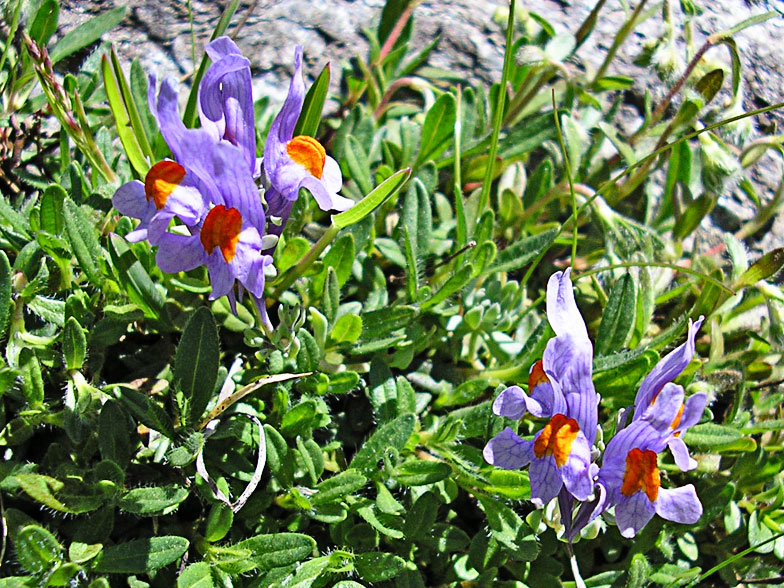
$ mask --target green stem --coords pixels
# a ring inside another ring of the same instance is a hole
[[[487,166],[484,178],[476,216],[478,219],[489,204],[491,186],[493,180],[498,140],[503,119],[503,114],[506,96],[506,90],[512,63],[512,42],[513,38],[515,9],[516,0],[510,0],[509,13],[507,24],[505,55],[502,76],[498,91],[493,127],[489,149]]]
[[[454,178],[453,191],[455,203],[455,212],[457,221],[456,234],[456,250],[460,250],[466,244],[467,238],[467,229],[465,212],[462,189],[461,159],[462,139],[462,90],[458,84],[456,95],[456,117],[454,129],[454,150],[455,154],[454,159],[453,174]]]
[[[552,97],[554,120],[559,144],[564,162],[565,172],[567,177],[572,206],[573,226],[573,231],[571,253],[571,266],[574,267],[576,258],[577,248],[578,221],[576,195],[572,175],[571,167],[563,136],[558,114],[558,111],[555,98],[555,91],[553,88],[552,93]]]
[[[622,268],[641,267],[659,267],[671,269],[675,271],[688,274],[702,279],[702,280],[710,282],[725,291],[731,295],[736,295],[735,291],[725,285],[719,280],[701,272],[672,263],[668,262],[624,262],[600,267],[581,272],[578,276],[574,277],[574,281],[606,271]]]
[[[593,81],[594,84],[603,77],[610,64],[614,59],[617,52],[622,44],[633,30],[637,23],[638,18],[648,0],[641,0],[633,12],[631,16],[624,24],[614,39],[612,44],[602,64],[596,74]]]

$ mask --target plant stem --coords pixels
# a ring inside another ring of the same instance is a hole
[[[498,139],[502,122],[508,81],[511,68],[512,56],[512,42],[513,38],[515,9],[516,0],[510,0],[509,12],[507,24],[505,53],[503,70],[494,113],[494,121],[485,173],[476,216],[478,219],[489,203],[490,192],[494,174]]]
[[[631,16],[624,24],[614,39],[612,44],[606,55],[604,60],[596,74],[593,81],[594,84],[603,77],[605,73],[620,47],[633,30],[637,23],[638,17],[648,0],[641,0],[633,12]]]

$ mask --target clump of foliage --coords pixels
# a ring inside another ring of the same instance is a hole
[[[571,34],[556,34],[546,17],[511,7],[498,15],[507,39],[502,80],[487,89],[426,65],[438,39],[417,53],[409,47],[416,2],[388,0],[376,28],[368,31],[369,55],[341,65],[342,87],[329,116],[321,119],[330,84],[327,64],[308,90],[291,136],[307,136],[294,160],[322,145],[338,165],[349,207],[313,200],[314,184],[296,184],[285,207],[271,195],[287,193],[269,168],[255,177],[264,209],[258,232],[278,237],[258,243],[255,251],[270,258],[263,284],[232,273],[230,295],[215,291],[214,267],[199,262],[176,274],[162,271],[155,237],[132,238],[140,224],[114,209],[112,197],[176,153],[148,100],[149,78],[137,61],[126,76],[118,56],[99,39],[124,17],[123,7],[102,14],[55,41],[59,0],[6,3],[0,50],[0,342],[0,444],[1,586],[299,586],[734,586],[742,582],[777,582],[784,553],[781,433],[784,293],[777,284],[784,249],[748,254],[780,208],[784,184],[772,195],[759,194],[749,174],[763,157],[781,157],[781,136],[756,136],[751,116],[783,105],[744,113],[741,60],[732,35],[779,15],[769,12],[710,36],[700,48],[676,43],[699,7],[682,1],[679,21],[664,3],[630,9],[599,69],[584,64],[580,50],[602,14],[603,0]],[[645,465],[668,489],[693,484],[704,510],[698,521],[682,525],[655,518],[629,538],[608,511],[572,530],[558,498],[536,508],[528,470],[501,469],[487,463],[482,450],[508,426],[513,434],[528,438],[546,424],[529,413],[515,420],[494,415],[494,403],[514,384],[534,395],[529,373],[560,329],[544,307],[549,276],[568,266],[592,351],[590,386],[600,394],[595,449],[608,449],[625,424],[614,415],[631,406],[644,378],[677,344],[691,346],[673,386],[708,405],[696,425],[673,433],[689,447],[697,469],[684,473],[666,452]],[[635,87],[632,79],[608,74],[618,48],[644,19],[662,17],[667,25],[639,59],[657,68],[670,91],[659,101],[644,92],[634,130],[618,122]],[[734,195],[754,204],[757,215],[717,243],[706,229],[717,201]],[[255,157],[263,154],[278,111],[264,97],[252,103]],[[186,128],[199,127],[199,86],[210,79],[207,55],[196,72],[183,118]],[[230,2],[212,36],[221,43],[238,3]],[[205,225],[174,221],[183,239]],[[215,232],[214,255],[232,244]],[[712,61],[719,51],[729,51],[730,66]]]

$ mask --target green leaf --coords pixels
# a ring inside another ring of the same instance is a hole
[[[596,355],[601,356],[620,350],[625,344],[634,326],[637,293],[634,281],[631,275],[626,273],[614,283],[606,306],[603,313],[596,340]]]
[[[63,203],[63,220],[71,249],[77,260],[81,269],[92,284],[101,287],[104,278],[99,265],[99,261],[103,256],[103,251],[100,246],[92,223],[84,216],[79,208],[70,198],[66,198]]]
[[[75,541],[70,544],[68,551],[68,556],[71,561],[77,563],[82,564],[94,558],[103,551],[103,544],[88,544],[77,541]]]
[[[690,428],[684,435],[684,441],[687,445],[696,449],[714,449],[719,450],[735,444],[743,438],[742,433],[736,429],[732,427],[710,423],[703,423]]]
[[[317,506],[333,502],[345,496],[353,493],[363,488],[367,482],[367,478],[354,469],[349,469],[319,483],[316,487],[316,493],[310,498],[312,505]]]
[[[555,125],[553,123],[553,112],[551,111],[525,119],[515,125],[515,129],[499,142],[498,155],[504,160],[508,160],[530,152],[546,141],[554,138],[556,133]]]
[[[324,67],[315,81],[311,86],[305,96],[302,109],[294,130],[293,136],[305,135],[315,137],[317,133],[321,118],[329,87],[330,75],[330,65],[328,62]]]
[[[469,263],[459,267],[456,271],[433,296],[421,304],[421,308],[423,311],[431,308],[442,302],[465,287],[472,278],[473,280],[474,270],[473,265]]]
[[[306,535],[295,533],[275,533],[277,534],[258,535],[237,543],[236,548],[248,550],[255,566],[263,570],[290,565],[302,560],[311,555],[317,547],[314,539]]]
[[[124,19],[126,10],[125,6],[119,6],[90,18],[64,35],[56,44],[50,54],[50,59],[53,64],[98,40],[105,33],[112,29]]]
[[[157,404],[153,398],[136,390],[124,387],[118,389],[118,398],[122,403],[135,418],[146,426],[159,432],[171,439],[175,438],[175,431],[171,421],[171,418],[161,406]]]
[[[35,525],[30,525],[22,528],[17,534],[14,541],[18,562],[25,570],[33,574],[40,574],[53,568],[62,558],[63,549],[53,534],[41,526]]]
[[[216,324],[209,308],[200,306],[193,314],[188,321],[177,349],[174,366],[175,379],[188,401],[190,418],[185,421],[193,425],[200,419],[214,391],[219,365],[219,342]]]
[[[717,195],[710,193],[704,193],[688,205],[681,215],[677,218],[673,228],[673,236],[677,239],[681,239],[689,234],[697,228],[704,217],[712,210],[715,205],[717,200]]]
[[[146,574],[159,569],[179,559],[188,550],[189,542],[186,538],[177,536],[161,536],[134,540],[105,548],[102,557],[93,569],[98,573],[133,574]]]
[[[42,196],[39,211],[39,215],[41,230],[58,237],[62,232],[64,227],[63,214],[63,204],[67,196],[65,191],[59,184],[52,184],[45,189]]]
[[[179,504],[188,497],[189,491],[174,484],[164,486],[142,487],[131,490],[123,495],[117,503],[121,510],[140,516],[151,516],[164,515],[174,511]]]
[[[626,588],[643,588],[649,585],[649,580],[651,573],[650,565],[648,563],[644,555],[640,553],[638,553],[633,556],[629,566],[626,584]]]
[[[392,579],[400,573],[405,567],[405,560],[393,554],[382,552],[370,552],[356,555],[354,559],[354,566],[357,573],[362,579],[368,582],[379,582]]]
[[[411,168],[406,168],[395,173],[373,189],[370,193],[352,207],[345,211],[333,216],[332,221],[333,225],[341,229],[358,222],[374,211],[375,209],[392,196],[403,186],[410,176],[411,172]]]
[[[11,313],[11,280],[12,276],[10,263],[4,251],[0,248],[0,340],[2,340],[7,330],[9,317]]]
[[[435,160],[446,151],[452,140],[456,118],[456,104],[455,97],[450,93],[443,93],[436,101],[427,112],[422,129],[420,148],[415,165],[418,166],[428,160]]]
[[[221,502],[215,502],[212,506],[206,521],[204,536],[207,541],[212,542],[218,541],[224,538],[229,531],[233,522],[234,514],[230,506]]]
[[[57,28],[60,7],[58,0],[45,0],[40,5],[28,30],[30,36],[40,47],[46,47],[51,36],[53,35]]]
[[[205,562],[197,562],[187,566],[177,578],[177,588],[213,588],[214,584],[212,576],[210,563]]]
[[[373,186],[369,161],[362,143],[350,134],[347,138],[347,144],[343,154],[349,177],[357,184],[357,187],[362,194],[369,194]]]
[[[478,496],[480,506],[486,515],[492,536],[509,550],[513,558],[518,561],[534,561],[539,551],[539,547],[533,532],[515,512],[498,500],[485,496]]]
[[[330,333],[330,338],[337,343],[353,343],[358,339],[362,332],[362,320],[360,316],[352,314],[345,314],[338,319]]]
[[[121,70],[117,73],[112,66],[105,53],[101,59],[101,69],[107,101],[115,122],[115,127],[128,160],[137,174],[143,178],[150,169],[150,163],[145,158],[145,154],[135,133],[129,116],[128,107],[125,102],[122,87],[128,85]],[[122,81],[118,78],[122,76]]]
[[[436,520],[438,515],[439,502],[434,493],[429,490],[417,498],[410,510],[406,516],[403,530],[406,537],[410,539],[418,539],[427,536]]]
[[[417,316],[419,312],[417,308],[413,306],[406,306],[400,305],[367,312],[361,315],[363,326],[363,338],[370,338],[379,339],[393,332],[404,328]]]
[[[724,71],[721,69],[714,69],[708,73],[695,83],[695,88],[702,96],[706,105],[713,100],[713,99],[720,90],[724,79]]]
[[[289,437],[294,437],[303,433],[308,429],[316,414],[316,404],[314,400],[305,400],[287,411],[284,416],[281,422],[281,433]]]
[[[484,272],[485,275],[501,272],[510,272],[521,268],[537,257],[540,253],[551,245],[555,239],[558,233],[557,229],[553,229],[548,231],[527,237],[518,241],[502,250],[498,252],[494,261]]]
[[[419,486],[432,484],[449,477],[452,472],[452,468],[447,464],[442,462],[418,460],[405,462],[397,467],[391,472],[391,476],[401,484],[408,486]]]
[[[65,366],[67,370],[81,370],[86,356],[87,348],[87,341],[83,329],[76,319],[72,316],[66,321],[62,336],[62,346]]]
[[[763,255],[746,270],[732,287],[733,290],[739,290],[746,287],[751,286],[762,280],[766,279],[778,272],[784,265],[784,248],[777,248]]]
[[[375,473],[377,469],[377,464],[389,447],[398,450],[403,448],[413,433],[416,420],[414,415],[409,414],[400,416],[381,426],[374,433],[364,444],[354,457],[351,463],[351,467],[363,473]]]
[[[153,281],[128,244],[123,238],[115,234],[109,234],[109,253],[119,281],[134,304],[143,310],[146,317],[153,318],[159,318],[164,308],[165,300]]]

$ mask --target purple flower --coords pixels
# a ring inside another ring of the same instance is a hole
[[[136,229],[125,236],[128,241],[135,242],[148,239],[152,245],[156,245],[174,217],[178,217],[186,226],[197,225],[207,206],[206,200],[198,187],[198,179],[181,165],[171,160],[163,160],[152,167],[147,174],[144,183],[134,180],[123,185],[116,191],[112,199],[114,207],[124,215],[141,219]]]
[[[633,537],[657,514],[664,519],[680,523],[691,524],[698,521],[702,513],[702,507],[693,485],[672,489],[662,488],[660,475],[657,463],[657,456],[670,442],[698,420],[704,406],[704,397],[684,405],[682,387],[667,382],[658,394],[655,405],[648,408],[644,414],[614,436],[605,449],[597,485],[603,488],[602,494],[606,496],[605,504],[597,505],[591,517],[597,516],[601,511],[614,506],[616,522],[623,537]],[[695,406],[702,405],[696,419],[693,414],[687,416],[685,405]]]
[[[199,112],[202,128],[208,131],[215,140],[225,140],[239,147],[252,174],[259,175],[259,167],[256,156],[256,143],[250,65],[237,46],[230,38],[222,36],[206,45],[205,50],[213,62],[205,74],[199,86]]]
[[[696,322],[689,321],[687,340],[659,361],[653,369],[643,381],[636,396],[634,418],[638,418],[648,407],[654,403],[657,396],[664,386],[679,376],[688,365],[693,357],[695,350],[695,337],[705,317],[700,316]]]
[[[293,202],[297,199],[300,187],[311,192],[321,210],[346,210],[354,204],[353,200],[337,195],[342,186],[342,176],[339,165],[333,158],[327,155],[325,149],[315,138],[303,135],[293,136],[294,130],[303,106],[305,89],[302,73],[302,47],[298,46],[295,51],[294,72],[286,99],[280,111],[271,124],[264,150],[263,164],[269,186],[265,197],[268,204],[268,216],[277,217],[281,221],[270,225],[269,232],[279,235],[289,216]]]
[[[597,468],[591,461],[591,446],[596,438],[598,399],[591,380],[593,351],[586,327],[577,307],[568,270],[551,275],[547,289],[547,317],[557,336],[548,342],[542,361],[535,363],[529,374],[529,396],[518,386],[512,386],[503,391],[493,404],[493,411],[500,416],[517,419],[529,412],[536,417],[549,418],[548,424],[531,440],[523,440],[508,427],[488,443],[482,452],[487,462],[508,469],[516,469],[531,464],[529,474],[533,502],[540,506],[557,496],[564,485],[570,494],[579,500],[586,500],[593,493],[593,481]]]
[[[156,103],[154,93],[155,79],[151,77],[150,106],[158,121],[163,136],[177,161],[166,160],[154,165],[143,182],[131,182],[121,187],[112,200],[120,212],[140,218],[142,222],[130,235],[133,240],[147,239],[158,248],[156,262],[162,271],[169,273],[191,270],[201,265],[207,266],[212,286],[211,300],[226,295],[235,309],[235,283],[239,281],[238,296],[246,290],[252,294],[260,310],[265,325],[270,326],[262,298],[265,280],[265,269],[272,264],[271,256],[263,254],[265,218],[259,193],[242,146],[223,140],[218,140],[205,129],[186,129],[178,114],[176,85],[170,80],[164,80]],[[176,216],[185,226],[168,231],[170,222]]]

